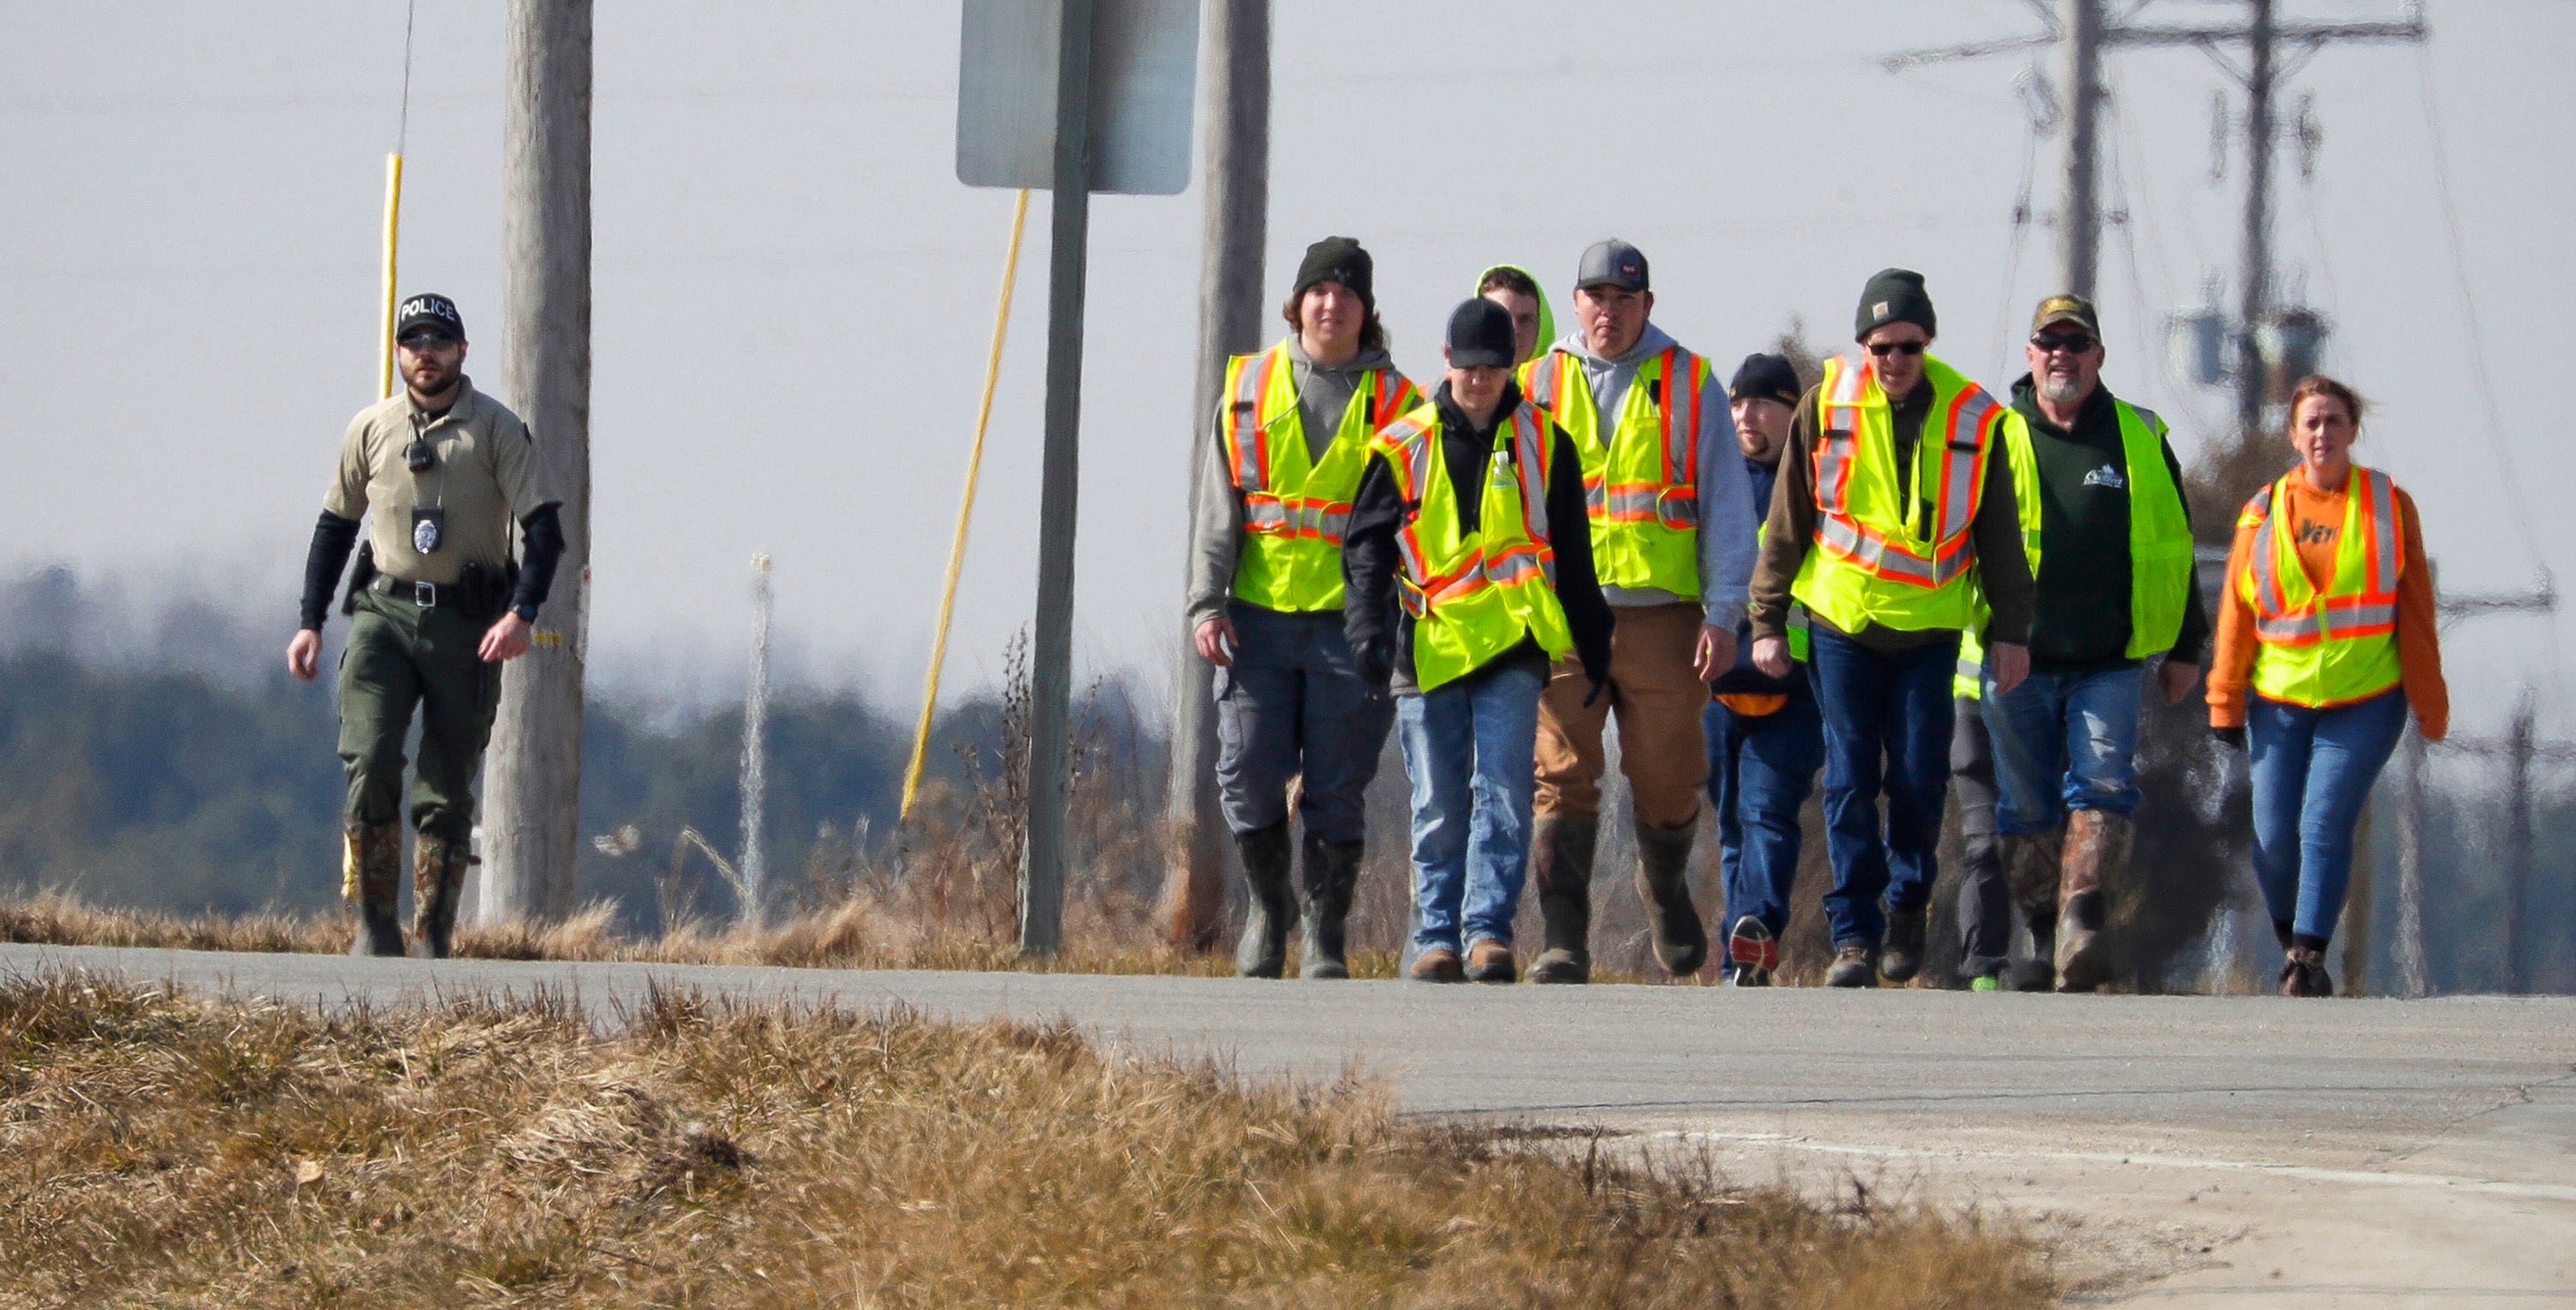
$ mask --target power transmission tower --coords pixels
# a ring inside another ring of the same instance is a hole
[[[483,886],[478,912],[484,923],[560,918],[573,908],[589,581],[590,183],[590,107],[592,83],[592,6],[589,0],[511,0],[506,14],[508,62],[504,132],[503,389],[533,430],[546,486],[558,497],[566,544],[546,618],[530,653],[508,665],[490,749],[485,796]]]
[[[1197,535],[1197,486],[1209,454],[1209,428],[1229,356],[1252,353],[1260,347],[1269,145],[1271,0],[1213,0],[1208,6],[1208,124],[1203,142],[1205,186],[1197,383],[1189,419],[1191,536]],[[1217,744],[1212,668],[1185,641],[1175,692],[1175,721],[1166,804],[1170,846],[1161,910],[1168,941],[1185,949],[1210,950],[1220,933],[1228,846],[1215,783]]]

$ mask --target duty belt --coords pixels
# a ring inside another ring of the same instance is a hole
[[[435,608],[443,604],[452,605],[462,600],[462,592],[456,583],[443,584],[406,581],[379,574],[370,585],[370,589],[383,594],[410,601],[422,608]]]

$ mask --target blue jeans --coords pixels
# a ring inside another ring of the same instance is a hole
[[[2318,710],[2249,695],[2247,723],[2252,776],[2255,868],[2271,917],[2292,923],[2295,933],[2325,940],[2333,934],[2348,890],[2356,824],[2365,800],[2406,725],[2408,708],[2401,690],[2393,689],[2361,702]]]
[[[1702,720],[1709,747],[1708,795],[1717,818],[1725,903],[1723,924],[1754,915],[1776,938],[1786,929],[1801,843],[1800,812],[1825,757],[1821,712],[1811,691],[1792,694],[1779,710],[1764,716],[1743,716],[1712,700]]]
[[[2134,774],[2144,667],[2135,666],[2087,674],[2031,674],[2009,694],[1997,694],[1991,671],[1984,674],[1981,712],[1990,738],[1997,791],[1997,831],[2004,836],[2054,830],[2072,809],[2094,809],[2127,818],[2141,801]]]
[[[1508,946],[1527,867],[1535,780],[1533,764],[1539,698],[1548,674],[1533,663],[1516,662],[1475,673],[1422,694],[1396,697],[1400,739],[1411,788],[1411,852],[1415,905],[1415,950],[1436,946],[1459,950],[1466,942],[1491,938]]]
[[[1877,946],[1885,935],[1882,895],[1888,907],[1909,910],[1926,906],[1937,874],[1936,852],[1949,776],[1948,758],[1955,721],[1951,689],[1957,658],[1956,639],[1886,656],[1819,625],[1811,634],[1811,667],[1823,718],[1826,756],[1824,806],[1834,887],[1825,900],[1833,943]],[[1882,835],[1879,800],[1884,792],[1887,818]]]
[[[1222,806],[1231,829],[1238,834],[1264,829],[1287,818],[1287,785],[1302,775],[1300,818],[1306,835],[1337,844],[1364,839],[1364,793],[1375,772],[1393,714],[1386,692],[1365,686],[1352,663],[1340,610],[1289,614],[1235,601],[1228,609],[1239,639],[1233,665],[1214,671],[1219,737],[1217,776]]]

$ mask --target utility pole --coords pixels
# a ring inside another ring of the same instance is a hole
[[[2424,836],[2427,823],[2424,779],[2429,743],[2419,732],[2408,732],[2402,738],[2399,783],[2399,817],[2398,846],[2399,897],[2397,938],[2392,947],[2400,977],[2400,996],[2418,999],[2430,993],[2429,970],[2424,941]]]
[[[744,903],[740,908],[740,921],[756,927],[766,925],[765,796],[766,773],[765,730],[769,680],[768,663],[773,600],[770,556],[763,552],[752,559],[754,620],[746,687],[739,791],[741,832],[740,861]]]
[[[1048,350],[1041,493],[1028,793],[1029,806],[1020,895],[1020,951],[1025,955],[1054,955],[1060,948],[1066,806],[1070,780],[1068,759],[1071,639],[1078,476],[1078,432],[1087,259],[1094,0],[1062,0],[1053,168]]]
[[[1271,0],[1210,0],[1206,10],[1209,33],[1207,128],[1203,143],[1204,200],[1197,379],[1187,435],[1191,540],[1199,529],[1197,489],[1210,455],[1210,428],[1228,358],[1260,348],[1266,226],[1270,94]],[[1185,634],[1179,665],[1166,811],[1169,828],[1169,860],[1160,909],[1167,940],[1177,948],[1212,950],[1221,931],[1229,844],[1215,786],[1217,739],[1212,670]]]
[[[2503,854],[2507,881],[2503,939],[2504,991],[2518,996],[2529,989],[2524,963],[2525,923],[2534,846],[2532,814],[2532,766],[2536,750],[2536,708],[2527,688],[2517,705],[2508,738],[2508,812]]]
[[[2091,300],[2095,294],[2101,221],[2098,202],[2097,133],[2098,111],[2104,94],[2100,61],[2104,25],[2099,0],[2061,0],[2057,22],[2065,36],[2060,43],[2065,100],[2061,150],[2064,197],[2058,226],[2062,289]]]
[[[2247,180],[2242,237],[2238,355],[2238,417],[2241,437],[2250,442],[2261,428],[2269,381],[2260,350],[2259,330],[2269,306],[2271,165],[2274,141],[2275,33],[2273,0],[2248,0],[2252,16],[2244,34],[2249,58],[2244,78],[2248,99],[2246,123]]]
[[[566,544],[551,599],[531,652],[508,665],[489,753],[479,917],[485,924],[561,918],[573,907],[589,582],[590,112],[592,81],[592,6],[589,0],[510,0],[507,11],[502,312],[502,388],[533,431],[546,487],[558,497]]]

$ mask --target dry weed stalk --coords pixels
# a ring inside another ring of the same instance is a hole
[[[1246,1085],[1221,1069],[1104,1056],[1063,1026],[937,1024],[904,1012],[867,1016],[658,993],[599,1031],[570,1003],[455,999],[396,1010],[319,1012],[56,975],[0,984],[0,1160],[14,1203],[0,1212],[0,1304],[1041,1305],[2011,1306],[2042,1305],[2054,1291],[2030,1242],[1975,1222],[1908,1208],[1821,1208],[1776,1191],[1727,1189],[1701,1162],[1654,1163],[1596,1139],[1577,1146],[1400,1120],[1375,1087]]]

